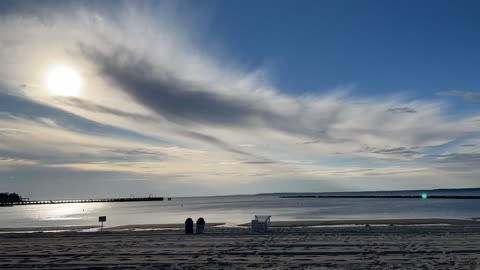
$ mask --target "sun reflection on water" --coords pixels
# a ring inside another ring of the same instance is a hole
[[[69,203],[67,204],[61,204],[45,205],[43,209],[37,209],[35,219],[40,220],[76,220],[83,219],[87,216],[91,215],[101,209],[105,207],[105,205],[101,203]]]

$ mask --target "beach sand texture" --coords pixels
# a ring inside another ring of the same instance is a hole
[[[269,234],[252,234],[247,227],[217,227],[207,226],[205,235],[185,235],[179,225],[145,226],[126,226],[119,228],[111,228],[105,232],[17,233],[0,233],[0,269],[213,269],[413,269],[480,269],[480,226],[472,222],[468,222],[450,225],[326,227],[296,227],[294,222],[278,223]]]

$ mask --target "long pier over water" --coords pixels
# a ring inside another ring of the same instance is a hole
[[[28,205],[51,204],[55,204],[78,203],[88,203],[111,202],[123,202],[146,201],[163,201],[165,197],[139,197],[137,198],[113,198],[91,199],[80,199],[58,200],[25,200],[13,202],[0,202],[0,206]],[[168,200],[172,200],[169,197]]]

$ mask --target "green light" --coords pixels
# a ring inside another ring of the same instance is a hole
[[[424,193],[421,195],[422,199],[427,199],[428,197],[427,193]]]

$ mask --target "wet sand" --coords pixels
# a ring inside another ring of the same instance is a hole
[[[480,269],[480,222],[451,220],[429,220],[416,222],[403,220],[375,221],[348,221],[335,221],[347,225],[367,223],[372,226],[330,227],[324,222],[312,221],[275,223],[270,234],[252,234],[247,227],[222,227],[217,224],[207,226],[205,235],[183,235],[182,224],[148,225],[135,225],[110,228],[103,232],[81,232],[75,231],[51,233],[0,233],[0,269],[204,269],[407,269]],[[373,226],[376,222],[388,226]]]

